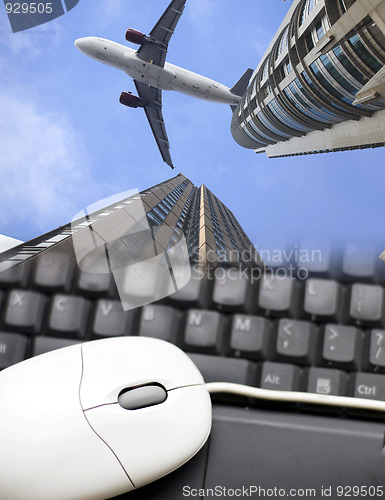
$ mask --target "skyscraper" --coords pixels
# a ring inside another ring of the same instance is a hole
[[[238,265],[243,269],[248,268],[263,267],[262,261],[239,223],[231,211],[210,191],[203,185],[198,189],[183,173],[173,178],[127,198],[118,201],[88,214],[88,210],[68,224],[6,252],[0,254],[0,273],[35,257],[44,257],[49,251],[54,249],[64,254],[72,260],[76,257],[82,270],[87,266],[87,256],[98,251],[103,255],[105,243],[109,243],[108,248],[109,260],[113,259],[116,266],[123,267],[125,263],[132,263],[136,260],[141,261],[153,254],[156,245],[155,254],[166,252],[176,245],[182,233],[186,240],[189,259],[192,265],[223,267]]]
[[[233,137],[241,146],[266,153],[268,157],[288,156],[362,148],[385,146],[385,0],[295,0],[255,72],[245,96],[233,115],[232,126]]]

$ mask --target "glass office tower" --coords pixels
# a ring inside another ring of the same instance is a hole
[[[66,255],[83,262],[89,254],[103,253],[103,247],[107,242],[109,258],[122,265],[128,261],[143,261],[147,253],[153,254],[155,244],[157,253],[167,252],[177,243],[182,234],[185,238],[191,265],[200,264],[201,267],[232,267],[236,265],[243,269],[263,269],[263,263],[251,242],[232,212],[209,190],[203,185],[198,188],[181,173],[175,177],[134,195],[91,212],[87,210],[73,222],[1,254],[0,259],[0,272],[5,271],[32,258],[38,257],[52,249],[61,251]]]
[[[384,146],[385,139],[385,0],[295,0],[252,78],[250,85],[242,101],[234,113],[232,124],[232,136],[241,146],[266,153],[270,157],[325,152],[359,148]]]

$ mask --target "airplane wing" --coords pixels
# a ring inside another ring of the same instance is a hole
[[[149,35],[151,42],[146,43],[141,46],[136,54],[143,60],[152,63],[161,67],[164,67],[166,59],[169,42],[172,36],[185,7],[186,0],[172,0],[170,4],[150,33]]]
[[[174,168],[170,153],[170,147],[162,112],[162,95],[161,90],[156,88],[134,80],[134,81],[139,97],[145,101],[144,109],[151,128],[164,162],[168,164],[172,169]]]

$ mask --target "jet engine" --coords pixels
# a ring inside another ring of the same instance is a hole
[[[141,45],[149,41],[148,37],[143,33],[134,29],[130,28],[129,28],[126,33],[125,37],[127,41],[138,45]]]
[[[120,103],[126,106],[133,108],[143,107],[145,106],[145,102],[140,98],[134,95],[130,92],[122,92],[121,96],[120,97]]]

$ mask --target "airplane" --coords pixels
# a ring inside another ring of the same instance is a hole
[[[80,38],[75,41],[75,47],[87,56],[105,64],[121,70],[133,78],[139,96],[134,95],[130,92],[122,92],[119,103],[132,108],[143,107],[164,162],[174,169],[170,151],[170,147],[162,112],[162,90],[176,91],[196,98],[230,105],[233,112],[241,100],[248,86],[253,70],[249,68],[231,89],[210,79],[166,62],[168,45],[184,9],[187,0],[172,0],[162,16],[148,35],[131,28],[127,30],[125,37],[127,41],[140,46],[137,52],[133,49],[112,41],[96,37],[90,37]]]

